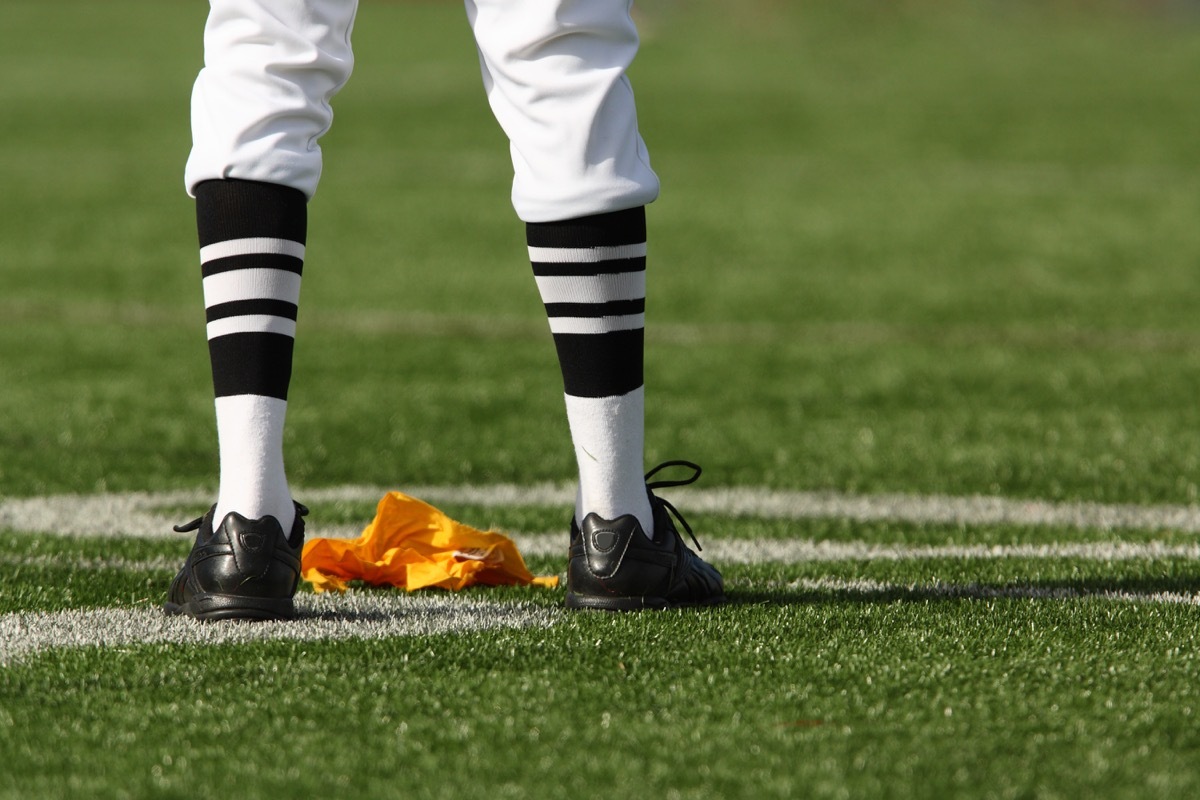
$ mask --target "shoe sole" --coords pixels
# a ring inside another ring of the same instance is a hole
[[[285,620],[294,618],[295,610],[292,598],[272,599],[210,594],[199,594],[182,604],[168,602],[164,604],[163,609],[166,614],[187,616],[200,621],[243,620]]]
[[[568,593],[565,600],[565,607],[572,610],[591,610],[617,612],[642,611],[659,611],[677,608],[714,606],[726,603],[726,597],[721,595],[697,601],[679,602],[672,602],[664,598],[640,596],[616,597],[580,595]]]

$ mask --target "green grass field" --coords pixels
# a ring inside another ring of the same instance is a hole
[[[1187,798],[1200,796],[1200,288],[1200,14],[1190,2],[639,1],[644,47],[632,71],[642,128],[665,192],[651,208],[647,462],[688,457],[706,468],[701,484],[672,494],[727,579],[732,603],[712,611],[618,616],[566,614],[560,589],[476,589],[452,596],[360,589],[341,599],[304,594],[305,621],[256,627],[167,625],[155,612],[191,541],[166,529],[203,508],[216,485],[216,449],[192,206],[181,185],[205,4],[130,0],[5,0],[0,11],[0,625],[0,797],[762,798],[803,797]],[[566,504],[551,499],[495,500],[494,487],[565,486],[574,471],[554,353],[509,197],[508,149],[486,106],[469,29],[458,3],[363,1],[356,28],[357,74],[337,100],[321,189],[314,199],[286,444],[291,480],[313,509],[311,530],[367,523],[373,506],[359,487],[427,487],[451,515],[528,541],[534,572],[562,573]],[[780,504],[768,514],[721,508],[716,489]]]

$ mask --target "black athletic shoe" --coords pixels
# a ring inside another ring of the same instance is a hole
[[[566,604],[567,608],[624,611],[718,604],[725,601],[723,580],[719,572],[686,546],[671,517],[676,518],[701,550],[689,525],[669,502],[652,494],[655,488],[686,485],[697,481],[701,471],[697,465],[684,461],[670,461],[659,465],[646,475],[648,492],[654,516],[655,534],[653,541],[647,537],[636,517],[627,514],[614,520],[606,520],[589,513],[580,526],[572,518],[567,581]],[[668,466],[687,466],[695,471],[688,480],[648,482],[655,473]]]
[[[200,620],[251,619],[286,619],[294,616],[293,598],[299,579],[304,532],[303,516],[309,511],[297,502],[295,523],[289,536],[285,537],[277,519],[269,515],[252,521],[237,513],[227,514],[218,529],[213,531],[214,506],[201,518],[174,528],[178,532],[198,531],[195,543],[184,565],[170,585],[164,610],[169,615],[185,615]]]

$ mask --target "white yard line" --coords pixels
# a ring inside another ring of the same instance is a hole
[[[690,510],[781,519],[842,518],[863,521],[894,521],[972,525],[1009,524],[1108,531],[1124,529],[1200,532],[1200,509],[1186,506],[1140,506],[1022,501],[991,497],[959,498],[905,495],[848,495],[744,489],[688,490],[679,491],[676,498]],[[1062,558],[1107,561],[1154,558],[1200,558],[1200,541],[1172,544],[1157,542],[1082,542],[1010,545],[921,545],[850,541],[816,541],[809,538],[708,540],[703,553],[720,563],[789,563],[867,560]],[[0,499],[0,529],[64,535],[191,537],[171,531],[179,507],[203,508],[210,495],[199,491],[82,495]],[[571,487],[545,484],[527,487],[509,486],[414,487],[408,493],[435,503],[456,503],[493,507],[518,506],[568,507],[574,492]],[[309,502],[374,504],[387,490],[379,487],[351,486],[304,491],[303,495]],[[562,556],[565,552],[565,532],[535,533],[509,533],[526,556]],[[318,518],[309,528],[309,537],[354,538],[362,531],[362,524],[321,525]],[[113,559],[100,559],[90,566],[77,559],[79,568],[163,569],[162,560],[124,565]],[[0,563],[35,563],[26,558],[9,556]],[[64,563],[63,559],[39,557],[47,563]]]
[[[1157,542],[1110,542],[1031,545],[928,545],[882,544],[859,541],[817,541],[809,539],[740,539],[736,540],[711,540],[702,552],[704,556],[719,565],[772,563],[785,564],[856,561],[975,560],[1025,559],[1030,560],[1061,559],[1108,562],[1180,558],[1200,560],[1200,543],[1168,544]],[[177,570],[182,560],[182,550],[179,557],[158,557],[140,560],[117,557],[92,558],[68,555],[34,555],[0,554],[0,566],[69,568],[73,570],[107,570],[153,572],[170,572]],[[524,557],[566,558],[566,543],[563,533],[508,533]]]
[[[288,622],[229,622],[205,625],[185,618],[165,616],[158,608],[116,609],[108,608],[42,612],[19,612],[0,615],[0,666],[12,664],[49,649],[93,647],[115,648],[157,643],[217,645],[281,639],[302,640],[370,639],[460,633],[499,628],[550,627],[558,613],[523,605],[483,602],[450,595],[412,595],[402,592],[362,594],[352,591],[344,595],[297,595],[298,618]],[[1091,600],[1200,606],[1200,595],[1175,592],[1134,592],[1122,590],[1088,590],[1065,586],[987,586],[975,584],[904,584],[854,579],[821,578],[797,580],[783,585],[788,588],[874,601],[909,597],[922,600],[941,599]]]
[[[836,518],[862,522],[883,521],[962,525],[1010,525],[1103,530],[1171,530],[1188,533],[1200,533],[1200,506],[1147,505],[1053,502],[980,496],[959,497],[892,494],[854,495],[831,492],[805,492],[747,488],[687,489],[666,492],[687,512],[776,519]],[[0,529],[69,535],[172,537],[171,524],[182,521],[165,510],[181,507],[203,508],[213,497],[208,491],[192,490],[175,492],[78,495],[0,499]],[[570,508],[575,490],[566,485],[543,484],[531,486],[500,485],[403,487],[407,493],[435,504],[450,503],[495,507],[521,506]],[[388,490],[384,487],[348,486],[296,491],[302,501],[313,503],[347,502],[373,504]],[[361,525],[324,526],[315,518],[309,533],[320,536],[357,536]]]
[[[553,624],[555,612],[444,595],[351,592],[346,595],[297,596],[300,618],[291,622],[206,625],[164,616],[158,608],[73,610],[58,612],[17,612],[0,616],[0,664],[16,662],[47,649],[67,647],[118,647],[149,643],[218,644],[274,639],[382,638]],[[904,495],[853,495],[749,489],[688,489],[672,494],[685,510],[734,516],[797,520],[815,518],[950,524],[973,526],[1006,524],[1067,529],[1200,531],[1200,508],[1181,506],[1142,506],[1024,501],[990,497],[963,498]],[[934,545],[786,538],[709,540],[703,554],[718,564],[951,559],[1069,559],[1120,561],[1135,559],[1200,558],[1200,541],[1172,544],[1161,542],[1081,542],[1005,545]],[[163,493],[136,493],[0,499],[0,529],[49,534],[191,538],[171,531],[180,508],[204,508],[211,496],[200,490]],[[1184,593],[1144,593],[1048,586],[911,585],[825,578],[787,583],[792,588],[873,599],[908,596],[940,599],[1086,599],[1200,605],[1200,596]],[[575,491],[566,485],[532,486],[440,486],[407,488],[408,493],[436,504],[451,503],[492,507],[523,506],[569,508]],[[78,569],[172,571],[176,560],[7,555],[0,558],[0,566],[68,566]],[[298,492],[308,502],[373,504],[387,491],[382,487],[352,486]],[[565,532],[511,534],[524,555],[565,558]],[[315,519],[311,535],[353,537],[361,531],[361,525],[322,526]]]
[[[0,566],[11,567],[34,567],[69,568],[75,571],[93,571],[106,570],[130,572],[176,571],[182,562],[182,557],[168,557],[162,556],[149,559],[132,559],[121,557],[108,557],[92,558],[69,554],[37,555],[0,554]]]
[[[1135,560],[1200,559],[1200,543],[1168,544],[1157,542],[1110,542],[1031,545],[928,545],[882,544],[859,541],[818,541],[805,539],[765,539],[711,540],[702,552],[704,556],[719,565],[772,563],[785,564],[856,561],[979,560],[1023,559],[1027,560],[1070,559],[1087,561],[1116,562]],[[183,552],[178,558],[158,557],[140,560],[117,557],[92,558],[67,555],[32,555],[0,554],[0,566],[25,567],[65,567],[75,570],[108,570],[154,572],[170,572],[179,568]],[[565,561],[566,543],[563,533],[508,533],[523,556],[561,558]]]
[[[1128,602],[1159,603],[1200,606],[1200,594],[1175,592],[1134,592],[1122,590],[1088,590],[1064,586],[1020,585],[1006,586],[988,586],[976,584],[898,584],[867,580],[847,580],[832,578],[798,580],[785,584],[788,588],[847,596],[865,600],[911,597],[915,599],[960,599],[983,600],[991,599],[1056,600],[1087,599]]]
[[[726,540],[710,539],[703,542],[703,556],[719,564],[796,563],[849,561],[893,561],[947,559],[964,560],[1033,559],[1037,560],[1067,558],[1094,561],[1124,561],[1140,559],[1189,558],[1200,559],[1200,542],[1169,544],[1158,542],[1098,542],[1004,545],[935,545],[883,544],[861,541],[817,541],[805,538],[782,539],[742,539]],[[566,538],[562,533],[534,534],[510,534],[523,556],[565,556]]]
[[[371,639],[444,634],[503,628],[546,627],[552,623],[554,612],[511,603],[492,603],[445,595],[409,595],[402,592],[361,594],[351,592],[344,595],[297,595],[298,619],[285,622],[232,622],[205,624],[181,617],[168,617],[158,608],[72,610],[56,612],[20,612],[0,615],[0,665],[14,662],[50,648],[93,647],[115,647],[157,643],[214,645],[268,640]]]

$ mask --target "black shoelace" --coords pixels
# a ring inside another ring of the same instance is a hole
[[[690,485],[698,480],[702,472],[701,467],[693,462],[682,460],[670,460],[661,463],[645,474],[646,486],[651,492],[655,489]],[[691,527],[679,511],[668,500],[654,495],[653,499],[664,506],[684,528],[699,552],[703,549],[695,536]],[[664,469],[677,466],[685,467],[692,470],[691,476],[685,479],[676,480],[666,479],[651,482],[651,478]]]
[[[203,522],[203,516],[189,522],[173,526],[173,531],[181,533],[192,532],[198,530],[201,526]]]

